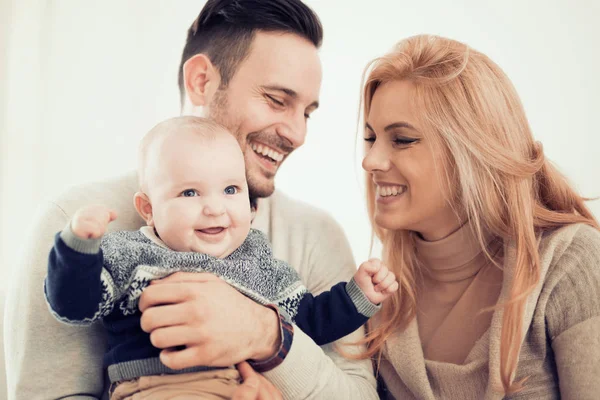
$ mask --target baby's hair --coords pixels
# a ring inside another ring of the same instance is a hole
[[[226,128],[212,120],[200,117],[192,116],[179,116],[162,121],[152,128],[143,138],[140,143],[138,150],[138,167],[137,171],[138,179],[138,183],[141,190],[145,192],[144,178],[148,153],[153,143],[168,136],[170,136],[185,132],[192,132],[202,139],[208,141],[213,141],[220,135],[227,134],[232,135]]]

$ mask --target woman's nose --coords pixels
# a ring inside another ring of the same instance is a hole
[[[362,167],[365,171],[369,172],[378,171],[385,171],[389,170],[390,166],[389,154],[378,146],[374,145],[369,149],[367,150],[362,162]]]

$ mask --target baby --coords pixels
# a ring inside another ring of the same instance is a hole
[[[138,231],[106,233],[107,227],[117,216],[113,211],[102,205],[87,206],[78,210],[63,231],[58,233],[49,257],[48,274],[45,281],[45,294],[51,312],[60,321],[71,324],[88,324],[101,319],[108,334],[108,350],[103,359],[112,384],[111,399],[119,399],[164,385],[173,388],[169,395],[194,390],[205,398],[229,398],[239,383],[239,376],[234,368],[214,368],[203,366],[174,371],[160,362],[160,350],[152,346],[149,335],[141,329],[138,301],[142,291],[150,282],[178,271],[213,273],[253,300],[264,305],[274,305],[285,319],[294,323],[320,345],[340,339],[364,324],[380,307],[380,303],[399,288],[395,276],[377,261],[371,260],[362,264],[350,282],[337,284],[328,292],[315,297],[309,294],[292,267],[274,258],[266,236],[259,231],[251,229],[252,215],[242,152],[235,138],[224,128],[212,121],[196,117],[178,117],[160,123],[145,136],[140,146],[138,168],[140,191],[134,195],[134,207],[147,224]],[[131,385],[146,376],[153,376],[151,387]],[[340,310],[331,315],[326,309]]]

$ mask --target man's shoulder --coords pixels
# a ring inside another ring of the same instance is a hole
[[[289,223],[305,223],[307,220],[314,224],[314,221],[331,222],[329,223],[335,222],[333,217],[326,211],[304,201],[296,199],[286,194],[281,191],[277,190],[266,200],[269,201],[271,211],[274,216],[280,216],[286,218]]]
[[[298,243],[303,243],[314,250],[318,248],[327,251],[338,249],[346,251],[349,247],[346,235],[341,225],[329,212],[302,201],[293,198],[277,190],[269,199],[269,225],[271,233],[271,240],[273,235],[284,235],[291,241]]]
[[[268,219],[270,230],[274,230],[280,233],[284,231],[289,235],[296,237],[313,237],[308,241],[314,241],[317,237],[324,245],[332,241],[346,241],[346,236],[344,231],[338,221],[328,212],[315,206],[294,198],[280,191],[276,191],[273,195],[268,198]]]
[[[114,210],[117,214],[117,220],[110,225],[111,230],[133,230],[137,229],[141,226],[142,222],[133,206],[133,196],[137,190],[137,179],[135,171],[125,174],[100,181],[80,184],[69,187],[54,199],[50,199],[50,203],[62,211],[68,218],[72,217],[76,210],[84,206],[92,204],[102,204]]]
[[[97,203],[104,204],[116,202],[121,203],[126,199],[132,205],[132,199],[136,189],[136,176],[134,171],[123,175],[96,182],[88,182],[75,185],[69,187],[51,201],[67,212],[71,210],[75,211],[79,208],[88,204]]]

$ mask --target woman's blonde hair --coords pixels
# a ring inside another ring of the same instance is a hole
[[[516,261],[512,266],[514,277],[509,299],[498,307],[504,307],[501,336],[500,377],[505,393],[510,394],[521,389],[523,381],[513,383],[519,357],[525,300],[540,278],[540,261],[536,237],[543,231],[574,223],[585,223],[598,228],[598,224],[580,196],[571,187],[564,177],[545,159],[540,142],[534,141],[523,107],[513,86],[501,69],[486,56],[457,41],[435,36],[421,35],[404,39],[388,54],[371,62],[365,72],[362,108],[364,118],[368,117],[373,96],[379,86],[391,81],[410,81],[414,86],[414,100],[420,124],[427,138],[438,144],[447,157],[448,170],[445,174],[449,188],[455,187],[455,205],[474,225],[482,247],[486,248],[482,233],[484,229],[516,246]],[[416,314],[415,282],[418,273],[412,233],[404,230],[392,231],[378,227],[374,221],[375,186],[367,173],[366,185],[369,216],[375,233],[382,243],[384,261],[397,275],[400,285],[398,293],[383,305],[377,326],[370,325],[369,333],[362,343],[367,343],[367,351],[361,357],[380,356],[386,339],[395,331],[405,329]]]

